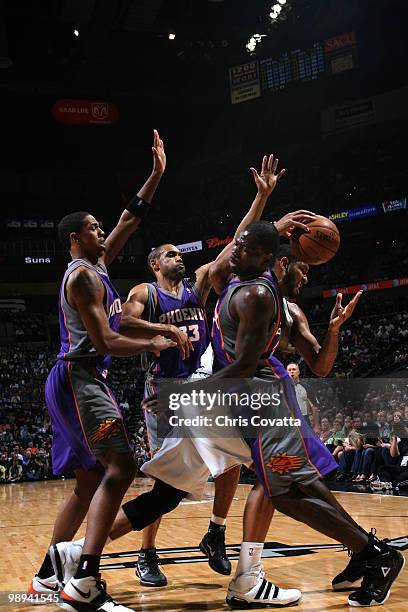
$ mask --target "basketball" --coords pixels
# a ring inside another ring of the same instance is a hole
[[[291,239],[291,247],[294,254],[300,259],[306,263],[313,265],[319,265],[327,262],[332,259],[339,249],[340,243],[340,234],[335,224],[330,220],[323,216],[319,216],[314,220],[307,224],[310,229],[310,233],[295,230]]]

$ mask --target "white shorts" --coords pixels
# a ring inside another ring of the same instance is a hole
[[[141,471],[148,476],[162,481],[180,490],[187,492],[190,499],[201,501],[209,475],[215,478],[236,466],[244,465],[248,467],[252,464],[251,449],[242,438],[192,438],[188,437],[178,438],[166,437],[160,450],[155,454],[153,458],[142,466]]]
[[[209,430],[210,437],[206,437],[206,427],[204,426],[199,429],[203,437],[189,437],[187,430],[184,430],[185,437],[165,437],[160,449],[154,454],[153,458],[141,467],[141,471],[148,476],[162,481],[178,489],[188,493],[188,498],[201,501],[209,475],[215,478],[236,466],[244,465],[248,467],[252,464],[251,449],[238,432],[236,437],[214,437],[214,431]],[[188,380],[195,380],[209,377],[212,373],[213,357],[211,343],[201,358],[199,369]],[[198,428],[196,427],[193,432],[197,435]]]

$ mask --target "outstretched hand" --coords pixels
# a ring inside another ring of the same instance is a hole
[[[280,172],[276,174],[279,161],[278,157],[274,160],[273,154],[263,157],[261,171],[260,175],[257,170],[252,166],[250,169],[253,175],[259,193],[266,196],[270,195],[276,186],[277,182],[282,178],[286,171],[285,169],[280,170]]]
[[[342,293],[337,293],[335,305],[331,314],[330,319],[329,325],[332,330],[338,330],[345,321],[350,318],[354,311],[364,291],[358,291],[352,300],[344,307],[342,305]]]
[[[158,131],[154,128],[154,137],[152,150],[153,154],[153,173],[161,175],[164,173],[166,166],[166,157],[163,140],[161,140]]]
[[[301,230],[305,232],[309,232],[310,231],[307,224],[317,218],[316,214],[310,211],[306,210],[297,210],[299,211],[290,212],[283,216],[282,218],[275,222],[275,226],[281,236],[286,236],[284,237],[290,238],[294,230],[297,229]]]

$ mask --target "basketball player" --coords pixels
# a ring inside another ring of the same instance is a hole
[[[148,331],[151,322],[167,325],[172,323],[188,335],[190,344],[185,355],[180,354],[175,350],[169,350],[157,359],[151,356],[146,360],[145,398],[154,394],[161,379],[187,378],[199,368],[202,357],[211,341],[206,319],[205,304],[212,285],[208,273],[210,263],[196,269],[193,281],[184,278],[185,268],[180,251],[173,244],[164,244],[152,250],[148,257],[148,267],[157,280],[153,283],[143,283],[132,288],[124,308],[123,328],[125,333],[131,334],[134,322]],[[231,571],[231,564],[225,552],[225,528],[226,518],[240,477],[240,465],[235,465],[215,478],[215,493],[213,511],[208,530],[200,544],[201,551],[208,556],[210,568],[221,574],[228,575]],[[277,170],[279,160],[270,155],[263,157],[260,175],[255,168],[251,168],[257,188],[256,197],[236,232],[261,216],[268,198],[285,172]],[[155,543],[156,536],[160,520],[143,531],[142,547],[136,566],[136,572],[142,585],[159,587],[167,584],[166,575],[159,569]],[[157,417],[149,412],[144,412],[151,453],[153,457],[161,447],[162,441],[157,432]]]
[[[165,155],[162,141],[155,130],[153,151],[154,161],[152,174],[121,216],[116,227],[107,239],[97,220],[87,212],[76,212],[64,217],[58,225],[59,238],[70,253],[72,259],[62,280],[59,304],[61,350],[46,382],[45,395],[53,432],[53,469],[56,474],[75,472],[76,482],[74,491],[61,510],[55,523],[51,544],[72,538],[88,512],[88,520],[85,539],[77,571],[60,595],[60,607],[67,610],[113,610],[124,612],[130,609],[118,604],[107,594],[99,573],[100,556],[121,501],[135,474],[134,460],[118,405],[105,381],[112,356],[126,357],[150,351],[156,354],[177,345],[174,341],[159,335],[149,339],[133,339],[120,334],[121,301],[108,276],[106,265],[111,262],[131,234],[137,229],[147,210],[165,168]],[[58,592],[58,586],[48,554],[38,573],[32,581],[28,591],[33,594]]]
[[[362,547],[363,541],[358,544],[358,536],[361,532],[367,539],[364,551],[353,548],[352,561],[346,569],[333,580],[333,589],[348,588],[356,581],[364,576],[362,588],[349,596],[349,605],[378,605],[388,598],[390,586],[403,566],[403,559],[388,549],[385,544],[374,540],[372,535],[365,534],[362,530],[344,510],[330,492],[316,479],[309,484],[295,485],[285,494],[277,495],[276,490],[272,490],[274,505],[283,512],[343,542],[342,538],[351,536],[354,528],[355,545]],[[343,309],[341,302],[341,295],[337,297],[335,307],[330,318],[329,327],[322,348],[311,333],[305,315],[297,305],[288,304],[293,317],[291,329],[286,319],[286,335],[290,335],[290,341],[298,349],[313,372],[319,375],[326,375],[330,372],[337,354],[339,328],[352,314],[361,296],[361,292]],[[273,270],[281,280],[280,287],[287,297],[295,297],[306,282],[308,266],[302,262],[298,262],[284,245],[279,251]],[[271,361],[282,379],[288,377],[288,373],[280,367],[277,359],[272,356]],[[390,580],[385,580],[384,573],[380,568],[385,566],[389,569],[386,575],[391,574]],[[316,505],[316,519],[313,518],[313,510],[309,514],[309,507]],[[333,531],[333,523],[333,519],[338,523]],[[305,439],[306,444],[310,447],[310,439]],[[230,594],[234,595],[234,586]],[[315,495],[315,500],[310,499]]]
[[[319,480],[319,472],[311,461],[301,431],[291,430],[276,432],[272,428],[251,441],[252,458],[256,466],[259,482],[249,496],[244,517],[244,538],[236,574],[229,587],[227,601],[232,607],[243,608],[293,604],[300,599],[300,591],[280,589],[264,579],[260,561],[263,545],[273,510],[271,498],[280,511],[343,543],[353,551],[363,569],[362,588],[349,596],[349,605],[381,605],[388,597],[391,585],[401,570],[404,562],[403,557],[384,543],[362,531]],[[278,375],[285,398],[284,405],[290,415],[298,407],[292,383],[286,369],[271,353],[279,341],[279,314],[282,310],[275,277],[262,271],[273,252],[272,238],[267,235],[273,230],[269,224],[252,224],[237,238],[231,259],[232,269],[238,274],[239,282],[234,281],[227,286],[217,305],[214,341],[216,360],[223,368],[211,378],[255,376],[264,380]],[[135,528],[139,520],[138,513],[147,501],[137,497],[128,516]],[[156,494],[161,490],[168,503],[177,496],[176,478],[173,476],[173,490],[162,491],[163,482],[156,481]],[[282,473],[273,469],[282,456],[290,453],[294,465]],[[268,496],[259,497],[261,482]],[[162,503],[158,494],[155,502]],[[153,470],[155,460],[150,462]]]
[[[200,498],[210,472],[215,478],[216,488],[221,501],[218,506],[221,517],[225,517],[231,503],[239,473],[231,478],[231,470],[247,461],[251,463],[248,447],[242,440],[235,440],[235,446],[228,452],[231,439],[225,439],[225,446],[217,455],[212,448],[206,462],[211,466],[210,471],[194,448],[187,448],[189,440],[177,440],[181,445],[173,444],[153,457],[164,456],[164,462],[160,463],[159,477],[154,472],[152,476],[160,479],[161,470],[167,475],[167,483],[172,484],[172,473],[191,475],[189,492],[192,496]],[[249,211],[238,228],[237,233],[250,221],[261,216],[268,196],[272,191],[283,172],[276,174],[278,160],[263,158],[261,174],[252,167],[258,193]],[[176,250],[163,250],[164,263],[157,262],[151,255],[149,259],[153,263],[158,282],[153,285],[155,296],[160,285],[170,287],[180,285],[184,269]],[[123,325],[127,333],[131,333],[134,315],[141,314],[149,303],[149,293],[151,289],[144,284],[131,291],[131,299],[124,307],[128,314]],[[210,566],[217,571],[226,567],[221,565],[225,558],[230,568],[228,557],[226,557],[223,534],[217,538],[217,522],[214,526],[210,524],[209,535],[213,536],[209,543],[215,554],[209,551]],[[285,234],[288,229],[293,226],[306,229],[305,223],[313,219],[315,215],[306,211],[297,211],[286,214],[277,224],[281,233]],[[53,547],[63,570],[60,574],[60,581],[65,582],[72,573],[72,567],[75,563],[75,557],[78,553],[68,546]],[[110,539],[116,539],[134,528],[128,517],[128,513],[132,514],[134,500],[130,500],[121,510],[110,535]],[[184,376],[196,368],[205,343],[203,343],[195,355],[189,355],[190,365],[180,361],[178,355],[173,355],[173,361],[177,365],[177,369],[170,370],[173,375],[181,371]],[[160,576],[154,551],[150,555],[150,567],[154,578]],[[152,491],[152,500],[156,500],[166,488],[162,482]],[[196,298],[196,286],[192,286],[184,281],[184,296],[191,300],[191,294],[186,296],[186,289],[190,290]],[[192,314],[197,318],[189,324],[197,326],[202,319],[197,314],[198,307],[193,304]],[[135,318],[138,325],[144,325],[144,333],[149,333],[152,323]],[[173,307],[167,315],[176,320],[177,316],[174,304],[178,304],[175,295],[171,303]],[[228,486],[227,493],[217,486],[217,481]],[[206,274],[205,270],[200,270],[196,276],[199,280]],[[167,360],[162,362],[163,369],[171,367],[171,363]],[[226,471],[230,481],[225,478],[216,478]],[[172,296],[164,293],[161,304]],[[208,281],[202,280],[206,291],[208,291]],[[144,405],[149,408],[151,400],[144,400]],[[157,435],[155,429],[156,423],[153,419],[153,435]],[[200,333],[206,333],[206,328],[203,323]],[[162,313],[162,321],[167,319],[166,313]],[[152,503],[155,507],[160,507],[159,501]],[[166,506],[163,511],[168,511],[172,508]],[[194,331],[193,336],[197,337],[199,332]],[[218,547],[213,544],[218,538]],[[236,450],[241,443],[240,452]],[[159,463],[154,460],[151,464]],[[214,565],[219,559],[219,564]],[[173,275],[168,272],[173,271]]]

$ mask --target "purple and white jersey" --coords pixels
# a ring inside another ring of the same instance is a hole
[[[71,272],[82,266],[90,269],[97,273],[105,288],[104,305],[110,328],[114,331],[119,331],[122,310],[120,297],[110,281],[105,265],[99,263],[95,266],[81,259],[74,259],[69,263],[61,284],[59,300],[59,315],[61,346],[58,358],[66,361],[85,359],[91,357],[95,359],[94,365],[101,372],[107,371],[113,358],[108,355],[98,355],[83,323],[79,312],[68,303],[66,295],[66,284]]]
[[[210,341],[210,335],[204,306],[196,288],[188,279],[182,279],[178,296],[162,288],[155,282],[148,285],[149,295],[144,317],[151,322],[156,323],[172,324],[188,335],[193,347],[189,357],[183,360],[178,348],[171,348],[162,352],[158,359],[150,354],[146,355],[145,367],[147,371],[147,380],[154,384],[154,379],[173,378],[188,378],[200,365],[200,360]]]
[[[212,331],[212,341],[214,352],[214,372],[234,362],[235,356],[236,335],[238,330],[238,323],[231,315],[229,311],[230,300],[237,290],[244,286],[259,285],[266,287],[275,298],[277,309],[275,320],[271,324],[268,337],[265,341],[265,349],[260,358],[257,370],[255,374],[256,378],[265,378],[289,376],[284,365],[272,356],[279,344],[281,336],[281,325],[282,299],[279,291],[276,276],[272,273],[265,272],[258,277],[245,282],[235,278],[228,284],[220,295],[215,308]]]

